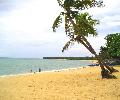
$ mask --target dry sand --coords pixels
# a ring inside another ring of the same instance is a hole
[[[51,72],[37,73],[29,75],[10,76],[8,77],[0,77],[0,100],[120,100],[120,72],[115,73],[113,74],[118,78],[116,79],[101,79],[99,67],[91,67],[87,68],[81,68],[74,70],[63,71],[55,72]],[[118,69],[120,71],[120,66],[118,67],[115,68]]]

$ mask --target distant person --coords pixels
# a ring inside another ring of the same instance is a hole
[[[32,74],[32,69],[30,71]]]
[[[39,68],[39,72],[41,72],[41,68]]]

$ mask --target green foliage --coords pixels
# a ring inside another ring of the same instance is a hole
[[[102,7],[103,5],[103,1],[99,0],[100,1],[96,0],[57,0],[59,5],[60,6],[66,9],[70,9],[70,8],[74,9],[81,10],[87,9],[93,7]]]
[[[117,34],[110,34],[105,37],[105,38],[107,42],[105,48],[104,46],[104,50],[103,47],[101,47],[100,54],[103,55],[106,53],[109,57],[110,58],[116,58],[114,59],[119,58],[120,58],[120,33],[115,33]],[[107,59],[107,55],[105,58]]]
[[[75,1],[73,0],[65,0],[64,3],[64,8],[68,8],[73,6]]]
[[[68,49],[68,47],[73,45],[75,41],[74,39],[70,39],[64,46],[62,50],[62,52],[63,52]]]
[[[99,54],[102,58],[103,59],[110,59],[111,58],[108,52],[108,51],[107,47],[105,47],[101,46],[100,49],[100,53]]]
[[[83,10],[87,8],[87,9],[93,7],[102,7],[103,5],[103,1],[89,0],[74,0],[75,2],[74,6],[75,8],[76,9]]]
[[[63,0],[57,0],[57,1],[60,7],[61,6],[62,8],[63,4]]]
[[[76,16],[76,23],[79,28],[80,32],[77,33],[77,35],[83,34],[81,35],[88,36],[89,34],[93,34],[91,35],[95,36],[97,35],[96,29],[93,27],[98,24],[99,24],[99,21],[95,19],[91,19],[93,18],[87,13],[82,13]]]
[[[56,31],[56,27],[57,29],[60,25],[61,22],[62,24],[62,20],[61,16],[62,18],[61,13],[56,19],[54,22],[52,27],[54,32]]]
[[[88,40],[83,37],[85,36],[89,36],[89,34],[95,36],[97,35],[97,32],[95,28],[95,25],[99,24],[99,21],[95,19],[91,18],[93,17],[88,14],[90,13],[82,13],[79,11],[93,7],[99,7],[103,6],[103,2],[102,1],[94,0],[57,0],[60,7],[62,7],[64,10],[64,12],[61,12],[59,16],[58,16],[54,22],[54,23],[52,27],[54,32],[59,27],[63,20],[62,18],[64,18],[65,24],[65,31],[66,35],[71,39],[64,45],[66,46],[64,46],[62,51],[67,50],[69,46],[75,42],[81,43],[87,46],[85,41],[86,41]],[[83,38],[80,37],[82,36]]]
[[[106,46],[108,50],[108,52],[112,58],[120,58],[120,33],[115,33],[117,34],[112,34],[108,35],[105,39],[107,40],[107,42]]]

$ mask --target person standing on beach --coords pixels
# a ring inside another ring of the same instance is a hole
[[[39,72],[41,72],[41,68],[39,68]]]

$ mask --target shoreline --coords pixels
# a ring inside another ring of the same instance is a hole
[[[83,65],[81,66],[71,67],[67,68],[63,69],[65,68],[61,69],[53,70],[42,70],[39,72],[39,68],[38,71],[34,71],[34,70],[31,72],[30,73],[31,70],[26,71],[22,73],[17,73],[13,74],[15,73],[11,74],[6,74],[0,75],[0,77],[10,77],[8,76],[12,77],[10,76],[16,76],[23,75],[36,73],[46,72],[53,72],[65,70],[74,69],[85,67],[93,67],[91,66],[87,65]],[[96,60],[81,60],[84,61],[90,61],[92,65],[93,64],[94,64],[98,61]],[[61,59],[56,59],[59,60]],[[64,60],[66,60],[65,58]],[[52,60],[52,59],[51,58],[51,60]],[[63,60],[63,59],[62,58],[62,60]],[[95,67],[95,66],[94,65],[94,67]]]
[[[21,76],[26,76],[35,74],[39,74],[42,73],[40,74],[45,73],[59,72],[65,71],[74,70],[85,68],[94,67],[99,67],[97,66],[81,66],[79,67],[73,67],[65,69],[55,70],[46,71],[36,72],[32,72],[26,73],[16,74],[4,75],[0,75],[0,78],[12,77]]]

